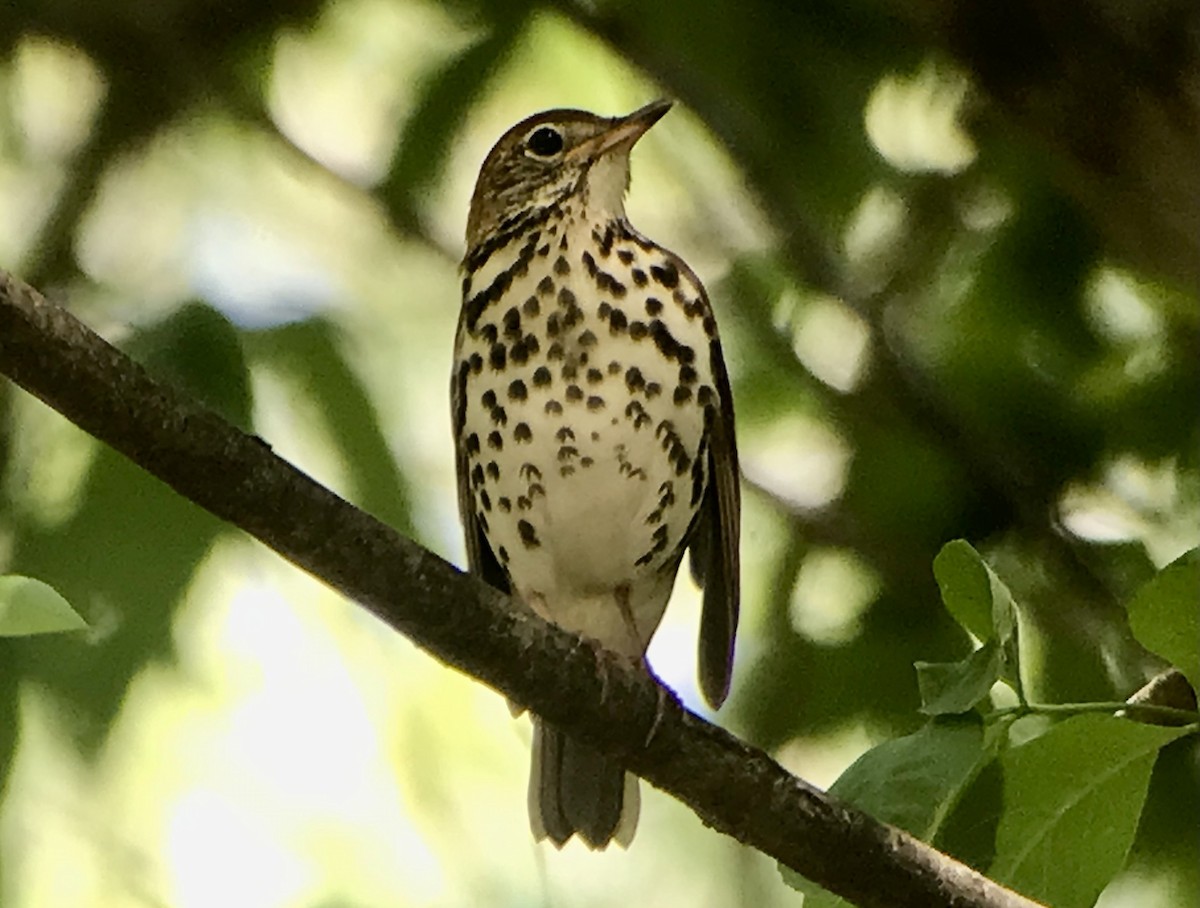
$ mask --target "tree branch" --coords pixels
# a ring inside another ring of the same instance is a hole
[[[552,625],[345,502],[275,454],[263,440],[241,433],[210,411],[161,382],[35,290],[0,269],[0,372],[193,502],[238,527],[371,612],[446,663],[473,676],[574,735],[624,760],[630,769],[692,808],[706,824],[758,849],[833,892],[863,906],[1030,908],[1035,905],[899,830],[884,825],[791,776],[767,755],[684,709],[673,696],[644,673]]]

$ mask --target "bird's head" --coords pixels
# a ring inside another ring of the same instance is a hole
[[[473,248],[501,229],[513,217],[577,195],[587,216],[598,219],[623,216],[623,197],[629,185],[629,152],[633,145],[671,106],[671,102],[659,99],[624,117],[605,118],[580,110],[559,109],[536,114],[510,128],[492,148],[482,166],[471,203],[467,229],[467,248]]]

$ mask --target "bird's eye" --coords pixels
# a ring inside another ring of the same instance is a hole
[[[527,141],[527,148],[533,154],[539,157],[551,157],[562,151],[564,144],[563,136],[558,130],[548,126],[544,126],[535,130],[529,137]]]

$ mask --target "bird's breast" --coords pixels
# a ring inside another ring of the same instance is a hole
[[[591,595],[650,576],[677,561],[707,481],[707,423],[716,404],[711,361],[711,315],[697,280],[672,256],[620,224],[592,228],[570,222],[569,216],[515,238],[464,279],[464,302],[457,344],[457,442],[465,453],[475,510],[491,546],[517,587],[550,596]]]

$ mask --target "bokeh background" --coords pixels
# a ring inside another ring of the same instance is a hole
[[[342,0],[278,2],[10,0],[0,11],[0,264],[48,293],[157,373],[185,386],[328,486],[458,564],[464,560],[456,519],[447,391],[467,205],[480,161],[502,130],[533,111],[560,105],[620,114],[664,94],[680,103],[636,148],[629,213],[641,230],[682,254],[707,283],[719,315],[737,403],[744,474],[744,617],[732,700],[715,719],[823,786],[869,746],[921,725],[912,662],[958,659],[971,645],[941,609],[930,565],[943,542],[964,536],[988,556],[1024,605],[1025,658],[1033,697],[1056,702],[1123,699],[1156,668],[1129,636],[1121,604],[1158,568],[1200,542],[1200,10],[1193,1],[971,4],[954,0],[695,3]],[[640,835],[629,853],[535,847],[526,833],[527,728],[497,695],[438,663],[256,544],[193,507],[5,381],[0,384],[0,568],[52,583],[89,619],[86,634],[0,641],[0,903],[8,908],[114,906],[322,908],[417,905],[798,905],[769,861],[710,831],[670,798],[646,791]],[[1194,750],[1174,748],[1161,759],[1129,868],[1101,897],[1104,908],[1187,905],[1200,889],[1195,826],[1200,770]],[[693,667],[697,594],[684,577],[650,656],[660,675],[698,709]]]

